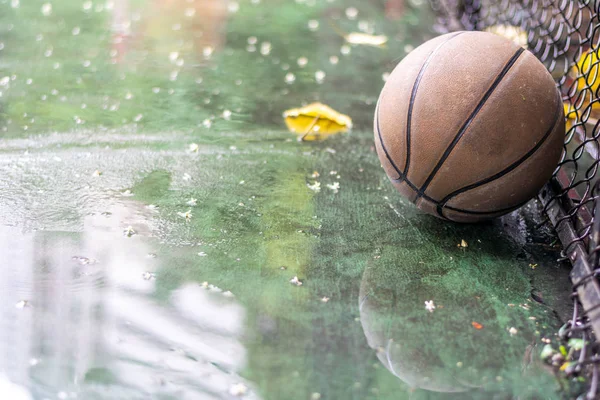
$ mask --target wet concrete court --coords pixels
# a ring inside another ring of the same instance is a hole
[[[402,56],[429,37],[433,19],[426,3],[377,2],[349,1],[79,1],[25,2],[0,0],[0,385],[0,393],[14,399],[467,399],[558,398],[556,380],[539,359],[540,350],[570,316],[568,264],[558,263],[560,247],[533,202],[513,214],[484,225],[457,225],[422,214],[397,194],[383,173],[373,147],[371,124],[375,101],[387,75]],[[318,100],[353,118],[354,130],[322,141],[301,143],[284,126],[282,111]],[[348,44],[343,32],[390,37],[385,47]]]

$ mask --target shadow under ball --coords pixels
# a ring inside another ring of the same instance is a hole
[[[565,126],[561,97],[553,79],[544,66],[533,54],[509,40],[495,34],[483,32],[454,32],[430,40],[409,53],[397,66],[388,79],[379,97],[374,120],[375,143],[379,158],[390,180],[399,192],[423,211],[444,219],[460,222],[475,222],[501,216],[527,203],[550,178],[558,163],[563,149]]]

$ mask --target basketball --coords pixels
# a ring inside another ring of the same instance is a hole
[[[390,180],[399,192],[423,211],[444,219],[459,222],[475,222],[500,216],[522,206],[538,193],[556,168],[562,153],[565,130],[563,107],[560,94],[553,79],[542,63],[531,53],[506,38],[487,32],[454,32],[430,40],[409,53],[396,67],[387,80],[378,100],[374,121],[375,144],[380,161]]]

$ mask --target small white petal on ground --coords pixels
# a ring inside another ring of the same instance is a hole
[[[321,188],[321,186],[320,182],[316,181],[311,185],[312,184],[307,184],[307,187],[315,192],[319,192]]]
[[[433,301],[434,300],[428,300],[430,301],[425,301],[425,307],[427,311],[432,312],[434,311],[436,307]]]
[[[15,308],[22,309],[30,306],[30,304],[28,300],[21,300],[15,304]]]
[[[327,184],[327,187],[335,193],[338,193],[340,185],[339,182],[335,182],[332,184]]]
[[[297,276],[294,276],[289,282],[294,285],[298,286],[302,286],[303,283],[299,280]]]
[[[234,396],[242,396],[247,393],[248,389],[246,385],[242,383],[239,383],[232,385],[229,390],[229,393]]]
[[[177,213],[180,217],[185,218],[186,222],[189,222],[191,219],[193,215],[191,211],[192,210],[189,210],[185,212],[179,212]]]
[[[223,292],[223,290],[215,285],[209,284],[208,286],[208,290],[214,292],[219,292],[219,293]]]
[[[156,278],[155,273],[149,272],[147,271],[143,273],[142,276],[144,280],[155,280]]]

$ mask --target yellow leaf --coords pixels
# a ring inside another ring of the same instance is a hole
[[[344,35],[345,40],[350,44],[359,45],[365,45],[377,47],[382,47],[388,42],[388,37],[384,35],[371,35],[363,33],[355,32]]]
[[[509,25],[494,25],[485,29],[485,31],[499,35],[513,41],[518,45],[526,49],[528,48],[527,41],[527,32],[520,28],[515,26]]]
[[[600,88],[600,49],[585,52],[579,57],[575,65],[572,66],[569,72],[569,76],[576,84],[577,90],[576,94],[571,97],[571,100],[576,100],[578,104],[574,105],[564,101],[564,112],[567,120],[566,125],[567,130],[571,128],[575,122],[581,122],[578,118],[585,118],[585,124],[596,125],[600,116],[600,103],[595,101],[597,92]],[[591,103],[591,110],[587,109]],[[576,108],[579,112],[575,112]]]
[[[571,68],[571,74],[577,81],[577,88],[579,92],[589,86],[590,90],[590,95],[593,96],[600,86],[600,82],[599,53],[600,49],[595,51],[589,51],[582,54],[575,65]]]
[[[572,105],[568,102],[563,102],[564,114],[566,118],[566,131],[569,131],[577,119],[577,114],[574,109]]]
[[[328,136],[342,132],[346,132],[352,128],[352,121],[350,117],[339,113],[328,106],[321,103],[313,103],[304,107],[287,110],[283,114],[288,129],[292,132],[301,135],[301,139],[310,141],[324,139]]]

